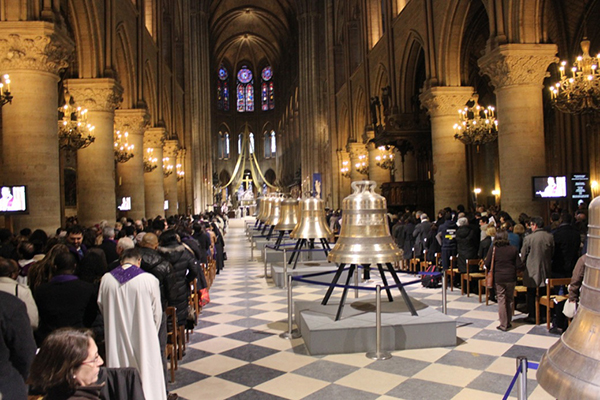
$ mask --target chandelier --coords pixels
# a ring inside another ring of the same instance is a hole
[[[366,175],[368,174],[368,169],[367,156],[363,154],[358,156],[358,161],[355,165],[355,169],[361,174]]]
[[[380,154],[375,157],[376,165],[383,169],[393,170],[395,165],[394,160],[393,147],[389,146],[382,146],[378,147]]]
[[[183,171],[181,163],[176,165],[177,173],[177,181],[180,181],[184,179],[185,171]]]
[[[351,174],[349,166],[349,161],[343,161],[342,163],[342,167],[340,170],[342,176],[348,178],[352,177],[351,176]]]
[[[454,129],[455,133],[454,138],[461,141],[464,145],[475,145],[478,153],[480,145],[496,140],[498,133],[498,122],[495,117],[495,109],[491,106],[485,108],[477,104],[476,100],[469,100],[463,109],[458,110],[459,116],[459,122],[454,125]]]
[[[134,145],[128,143],[128,133],[127,131],[122,134],[118,129],[115,133],[114,152],[116,162],[120,163],[124,163],[130,160],[133,156]]]
[[[65,104],[57,110],[62,114],[58,123],[58,135],[60,148],[69,152],[74,152],[80,149],[86,148],[94,142],[95,138],[92,134],[95,127],[87,122],[87,109],[83,109],[72,104],[72,97],[66,89],[65,92]]]
[[[555,107],[562,112],[576,114],[594,113],[600,111],[600,73],[598,69],[600,54],[594,57],[590,56],[589,52],[590,46],[590,41],[585,38],[581,43],[582,55],[577,57],[569,73],[566,72],[566,61],[562,61],[559,68],[560,74],[560,81],[550,87],[551,95]]]
[[[172,164],[167,164],[169,161],[169,157],[165,157],[164,159],[163,157],[163,169],[164,177],[166,178],[173,174],[173,170],[174,168]]]
[[[144,157],[143,164],[144,162],[144,171],[145,173],[149,173],[153,171],[153,170],[157,168],[157,163],[158,159],[157,158],[153,156],[153,148],[147,148],[146,153]]]
[[[0,107],[3,106],[8,103],[12,103],[13,96],[11,95],[10,88],[10,82],[11,82],[8,74],[5,74],[0,81]]]

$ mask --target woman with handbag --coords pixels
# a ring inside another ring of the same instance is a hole
[[[486,287],[495,287],[498,304],[498,309],[500,324],[497,329],[502,331],[506,331],[511,328],[512,312],[514,305],[514,291],[517,279],[517,271],[524,268],[517,249],[509,244],[507,231],[502,229],[497,231],[493,244],[489,251],[485,260],[485,266],[488,273],[486,277]]]

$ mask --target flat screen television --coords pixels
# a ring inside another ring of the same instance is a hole
[[[0,186],[0,214],[6,215],[15,214],[28,214],[28,210],[27,187],[23,185],[16,185],[12,186]]]
[[[116,207],[121,211],[130,211],[131,209],[131,197],[122,197],[121,204],[118,206]]]
[[[567,176],[533,176],[532,181],[533,199],[545,199],[549,200],[554,199],[565,199],[567,196]]]

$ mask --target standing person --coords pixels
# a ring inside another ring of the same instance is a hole
[[[467,272],[467,260],[478,259],[479,240],[479,236],[468,222],[467,217],[460,217],[457,222],[456,238],[457,258],[457,267],[461,273]],[[478,267],[472,265],[469,272],[474,272]]]
[[[544,220],[540,217],[531,217],[530,226],[532,233],[525,237],[523,243],[521,251],[521,258],[526,267],[523,278],[523,283],[527,288],[527,304],[528,316],[524,321],[528,323],[535,323],[536,318],[535,303],[537,288],[545,286],[546,279],[551,277],[551,272],[552,258],[554,251],[554,240],[552,235],[544,230]]]
[[[445,221],[439,228],[436,238],[441,246],[442,265],[444,270],[450,269],[450,257],[455,256],[457,252],[456,233],[458,226],[452,219],[452,215],[449,211],[444,214]]]
[[[17,282],[14,278],[18,273],[18,266],[14,260],[8,260],[0,257],[0,291],[2,291],[14,295],[25,303],[31,326],[33,330],[37,329],[39,321],[38,309],[31,291],[28,287]]]
[[[494,286],[498,303],[498,310],[500,325],[496,328],[502,331],[506,331],[512,327],[511,323],[514,304],[514,291],[517,279],[517,271],[524,268],[517,249],[509,244],[507,231],[498,229],[492,246],[487,253],[485,264],[487,271],[490,271],[493,262],[493,270]]]
[[[161,295],[158,281],[153,275],[146,273],[139,267],[143,258],[138,249],[133,248],[124,251],[120,257],[121,265],[105,275],[102,279],[98,299],[98,304],[104,319],[106,346],[107,367],[136,367],[140,373],[143,389],[147,400],[163,400],[167,398],[158,334],[162,318]]]
[[[412,234],[415,238],[414,251],[416,257],[423,259],[423,252],[425,249],[425,240],[429,233],[431,229],[431,223],[428,218],[427,214],[423,213],[420,216],[421,223],[417,224]]]
[[[567,213],[563,213],[560,219],[560,223],[553,232],[555,246],[555,250],[552,262],[552,276],[556,278],[571,277],[576,263],[579,257],[581,242],[579,231],[573,225],[573,217]]]
[[[7,400],[27,400],[27,389],[25,383],[36,351],[36,347],[29,321],[25,304],[13,295],[0,291],[0,394]]]
[[[117,243],[115,239],[115,229],[111,227],[104,227],[102,231],[103,239],[102,243],[98,247],[104,251],[106,258],[106,262],[109,264],[116,260],[118,260],[119,256],[116,249]]]
[[[83,240],[84,230],[82,226],[78,225],[72,225],[67,229],[66,240],[66,244],[71,252],[75,254],[79,262],[87,252],[87,247],[83,244]]]

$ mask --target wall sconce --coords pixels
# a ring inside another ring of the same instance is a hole
[[[342,176],[348,178],[352,177],[351,176],[349,164],[350,164],[349,161],[343,161],[342,163],[342,167],[340,170]]]
[[[500,190],[495,189],[497,190],[492,190],[492,192],[491,192],[493,196],[499,196],[500,194]]]
[[[598,185],[599,187],[598,181],[594,180],[591,183],[591,187],[592,197],[596,197],[596,194],[598,190]]]

